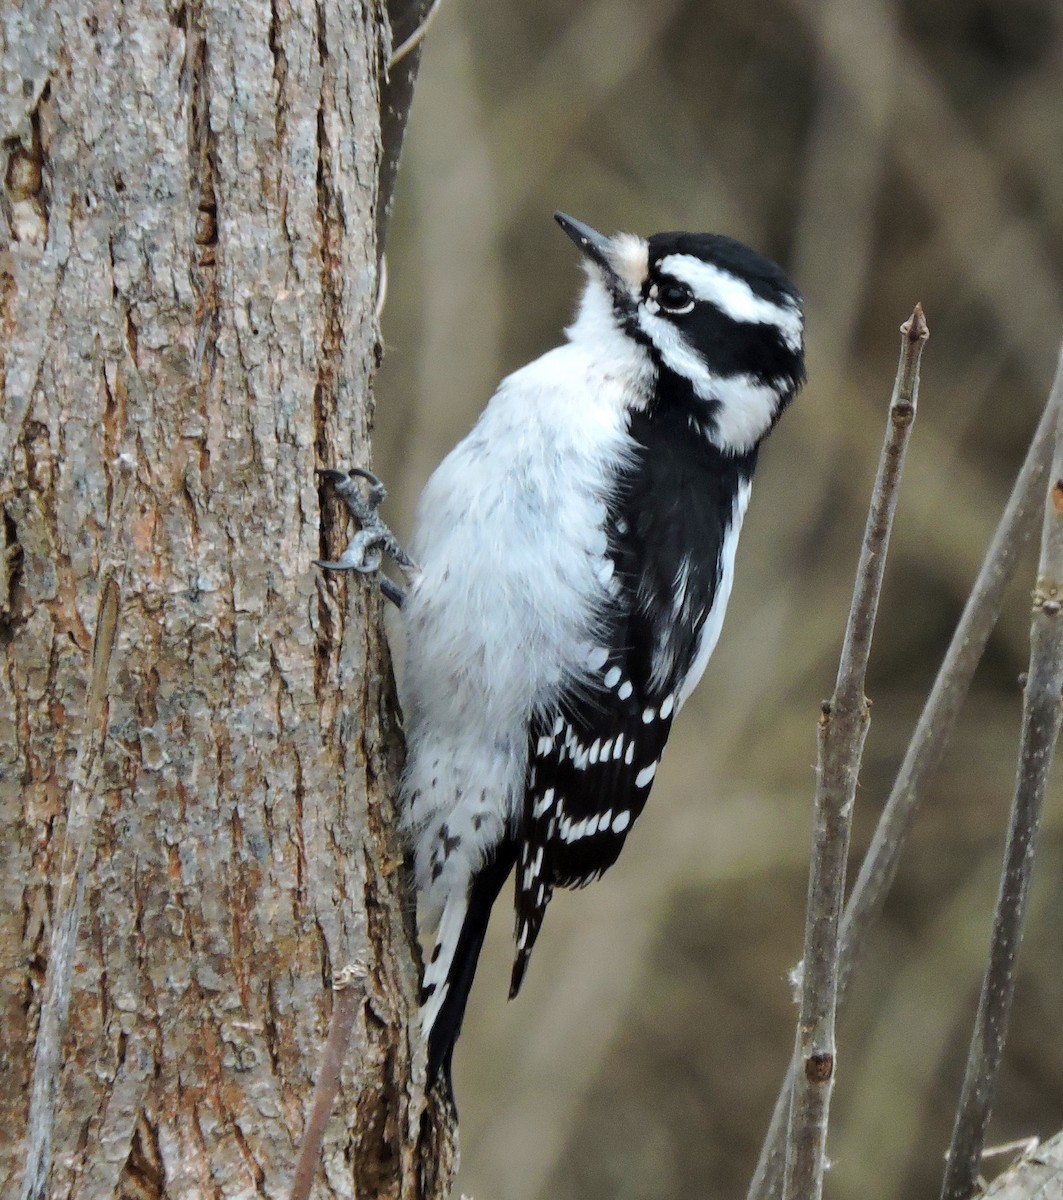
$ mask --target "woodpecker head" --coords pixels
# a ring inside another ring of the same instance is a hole
[[[574,342],[606,341],[629,352],[636,347],[653,378],[652,403],[683,409],[690,427],[727,453],[746,454],[760,444],[804,380],[802,308],[798,291],[775,263],[727,236],[676,232],[656,234],[648,239],[623,233],[608,237],[560,212],[554,217],[585,256],[589,278],[578,317],[566,333]]]

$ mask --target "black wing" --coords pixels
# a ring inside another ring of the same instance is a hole
[[[735,496],[752,471],[753,459],[726,459],[706,443],[643,418],[639,431],[646,449],[639,462],[622,477],[607,516],[607,558],[602,571],[613,601],[601,632],[602,645],[591,650],[592,685],[567,690],[556,711],[533,725],[516,878],[517,947],[510,995],[517,993],[554,887],[580,887],[597,878],[617,860],[630,829],[643,810],[669,733],[682,686],[698,651],[704,627],[716,600],[725,541],[732,532]]]

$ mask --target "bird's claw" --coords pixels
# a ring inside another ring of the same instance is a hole
[[[315,565],[324,569],[338,571],[346,571],[353,570],[362,573],[370,574],[380,569],[383,559],[383,550],[378,536],[375,532],[363,529],[354,536],[338,559],[332,560],[314,560]]]
[[[336,560],[315,560],[315,565],[326,570],[343,571],[353,570],[369,575],[380,570],[385,552],[396,563],[410,581],[417,576],[417,567],[390,530],[380,518],[377,510],[388,495],[382,481],[370,471],[357,467],[346,473],[332,468],[318,469],[317,474],[331,485],[361,527],[351,539],[343,553]],[[401,608],[405,593],[383,575],[379,583],[386,598]],[[367,495],[363,495],[357,480],[364,480],[369,486]]]

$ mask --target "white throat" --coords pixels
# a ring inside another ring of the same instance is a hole
[[[648,392],[657,373],[648,350],[625,331],[616,314],[612,295],[604,283],[598,269],[587,264],[588,278],[575,319],[565,330],[567,339],[601,364],[605,375],[612,378],[625,378],[639,394]]]

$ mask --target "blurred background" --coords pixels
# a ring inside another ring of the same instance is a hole
[[[463,1155],[460,1189],[480,1200],[743,1197],[792,1043],[794,1015],[786,974],[800,956],[818,703],[830,693],[899,344],[898,326],[922,300],[932,332],[868,686],[874,709],[857,808],[853,875],[1045,400],[1063,325],[1063,7],[1051,0],[823,0],[579,0],[444,0],[426,42],[388,246],[387,355],[378,386],[376,465],[391,488],[390,521],[407,534],[416,497],[435,464],[469,428],[502,375],[558,342],[582,281],[575,251],[550,219],[559,207],[604,230],[712,229],[738,237],[781,261],[806,294],[810,383],[766,446],[746,523],[728,622],[704,682],[678,721],[646,815],[603,883],[555,897],[522,996],[506,1004],[513,918],[500,903],[456,1058]],[[945,765],[934,781],[894,892],[843,1014],[830,1145],[832,1199],[936,1196],[983,966],[1012,785],[1035,558],[1027,557]],[[1050,792],[1009,1046],[990,1143],[1063,1127],[1063,816],[1058,785]]]

